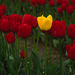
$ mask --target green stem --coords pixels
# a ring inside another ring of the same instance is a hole
[[[24,58],[25,70],[25,75],[27,72],[27,66],[28,56],[27,45],[27,41],[25,37],[25,41],[24,50],[24,55],[25,53]]]
[[[51,35],[50,38],[50,45],[49,43],[50,49],[50,66],[52,64],[52,60],[51,49]]]
[[[14,14],[14,4],[12,0],[11,3],[11,13]]]
[[[6,51],[4,45],[4,37],[2,32],[1,31],[2,41],[2,45],[4,52],[4,57],[6,57]]]
[[[20,46],[20,36],[18,39],[18,52],[19,54]]]
[[[15,32],[15,39],[16,37],[15,45],[17,51],[17,34]]]
[[[12,69],[10,67],[10,59],[9,58],[10,54],[8,46],[7,41],[6,41],[7,53],[8,53],[7,58],[8,69],[10,73],[12,73],[11,75],[13,74],[12,71]]]
[[[72,59],[72,75],[73,75],[74,69],[74,61]]]
[[[8,55],[7,58],[9,62],[9,51],[7,41],[6,43],[7,51]]]
[[[25,43],[24,47],[25,57],[26,59],[26,55],[28,57],[27,45],[27,41],[25,37]]]
[[[16,73],[17,75],[17,63],[16,54],[15,43],[14,43],[12,44],[11,44],[13,51],[13,56],[15,61],[15,65]]]
[[[68,75],[70,75],[70,69],[71,65],[70,62],[72,61],[69,61],[69,70]]]
[[[38,35],[36,45],[36,55],[37,53],[38,47],[39,37],[40,35],[38,31]]]
[[[36,16],[36,9],[37,8],[33,7],[33,16]]]
[[[51,8],[49,2],[47,0],[48,6],[49,14],[51,14]]]
[[[17,15],[18,13],[18,9],[19,9],[18,5],[19,1],[17,4],[17,0],[15,0],[15,6]]]
[[[33,48],[35,52],[35,30],[33,28]]]
[[[62,75],[62,55],[61,44],[61,39],[59,37],[59,47],[60,59],[60,75]]]
[[[47,60],[47,34],[45,32],[45,75],[47,75],[47,64],[46,66]]]
[[[66,15],[64,10],[63,13],[64,21],[66,21]]]

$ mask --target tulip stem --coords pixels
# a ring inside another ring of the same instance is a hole
[[[72,59],[72,75],[73,75],[74,69],[74,61]]]
[[[51,49],[51,36],[50,39],[50,43],[49,41],[50,45],[49,43],[50,49],[50,66],[52,64],[52,60]]]
[[[34,6],[33,9],[33,16],[36,16],[36,10]]]
[[[62,75],[62,55],[61,44],[61,39],[59,39],[59,47],[60,59],[60,75]]]
[[[27,45],[27,41],[25,37],[25,43],[24,48],[25,60],[28,56]]]
[[[47,75],[47,34],[45,32],[45,75]]]
[[[33,28],[33,48],[35,52],[35,30]]]
[[[17,73],[17,64],[16,53],[15,43],[11,44],[13,51],[13,55],[15,62],[15,63],[16,67],[15,65],[16,71],[16,75]]]
[[[15,32],[15,39],[16,37],[15,45],[17,51],[17,34]]]
[[[4,57],[6,57],[6,51],[4,45],[4,37],[2,32],[1,31],[2,41],[2,45],[4,52]]]
[[[8,62],[9,60],[9,51],[7,42],[6,40],[6,44],[8,56],[7,55]]]
[[[14,4],[12,0],[11,1],[11,6],[12,12],[10,13],[14,14]]]
[[[25,41],[24,50],[24,55],[25,67],[25,75],[27,71],[27,66],[28,56],[27,45],[27,39],[25,37]]]
[[[20,46],[20,36],[18,39],[18,52],[19,54]]]
[[[63,13],[64,21],[68,22],[66,20],[66,15],[64,10]]]
[[[9,57],[10,55],[7,42],[5,39],[7,50],[7,54],[8,52],[7,58],[7,62],[9,69],[10,73],[11,71],[10,66],[10,62]]]
[[[37,53],[38,47],[39,37],[40,35],[38,31],[37,41],[36,46],[36,55]]]
[[[71,59],[69,62],[69,70],[68,75],[70,75],[70,71],[71,63],[70,65]]]

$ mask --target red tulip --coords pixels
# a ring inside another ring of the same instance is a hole
[[[15,33],[18,32],[18,28],[21,24],[17,22],[15,22],[13,21],[11,25],[11,31]]]
[[[46,0],[41,0],[41,4],[44,5],[46,4]]]
[[[20,54],[21,58],[24,58],[24,51],[20,51]]]
[[[62,14],[63,13],[63,9],[64,8],[60,7],[58,9],[58,14]]]
[[[25,2],[25,0],[21,0],[21,2]]]
[[[54,0],[50,0],[49,4],[51,5],[49,6],[54,6],[55,5],[55,1]]]
[[[74,6],[75,4],[75,0],[71,0],[71,2]]]
[[[11,44],[15,42],[15,37],[13,33],[11,32],[9,32],[9,33],[5,35],[6,39],[9,44]]]
[[[46,4],[46,0],[37,0],[37,4],[40,5],[45,5]]]
[[[6,32],[10,31],[10,21],[7,19],[3,19],[0,26],[1,28],[0,27],[1,31]]]
[[[62,0],[57,0],[56,3],[57,5],[61,5]]]
[[[23,38],[28,38],[30,36],[31,32],[31,26],[27,24],[22,24],[24,25],[19,26],[18,31],[18,35]]]
[[[31,4],[31,0],[28,0],[29,4]]]
[[[67,31],[68,37],[73,38],[75,38],[75,24],[70,24]]]
[[[22,23],[25,24],[29,24],[31,26],[33,18],[33,16],[28,14],[26,14],[23,16]]]
[[[9,16],[6,15],[2,15],[1,17],[2,21],[4,19],[9,19]]]
[[[34,6],[35,4],[36,6],[37,0],[31,0],[31,2]]]
[[[22,23],[22,16],[16,14],[12,14],[11,16],[10,14],[10,21],[13,22],[13,21],[17,22]]]
[[[52,36],[57,37],[64,37],[66,34],[66,23],[67,22],[63,21],[55,20],[57,21],[53,21],[51,31]]]
[[[37,18],[35,17],[33,17],[32,23],[32,27],[35,28],[38,26]]]
[[[6,11],[6,7],[3,3],[1,6],[0,4],[0,16],[2,16]]]
[[[71,5],[67,7],[67,12],[68,14],[72,14],[74,10],[74,7]]]
[[[66,10],[67,8],[68,5],[69,7],[69,1],[67,0],[62,0],[62,5],[61,3],[63,10]]]
[[[74,60],[75,60],[75,41],[73,45],[72,42],[70,45],[66,45],[66,48],[69,59]]]

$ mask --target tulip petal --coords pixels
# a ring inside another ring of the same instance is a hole
[[[46,17],[48,18],[52,21],[53,21],[52,16],[50,15]]]

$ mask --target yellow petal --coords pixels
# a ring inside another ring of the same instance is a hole
[[[53,21],[52,16],[50,15],[46,17],[48,18],[52,21]]]
[[[50,14],[47,18],[42,15],[42,16],[37,18],[39,28],[42,30],[46,31],[50,29],[52,25],[52,16]]]
[[[46,18],[45,20],[44,18],[42,29],[46,31],[50,29],[52,25],[52,21],[51,20]]]
[[[38,17],[37,19],[39,28],[42,30],[43,22],[43,20],[46,18],[42,16],[43,17]]]

